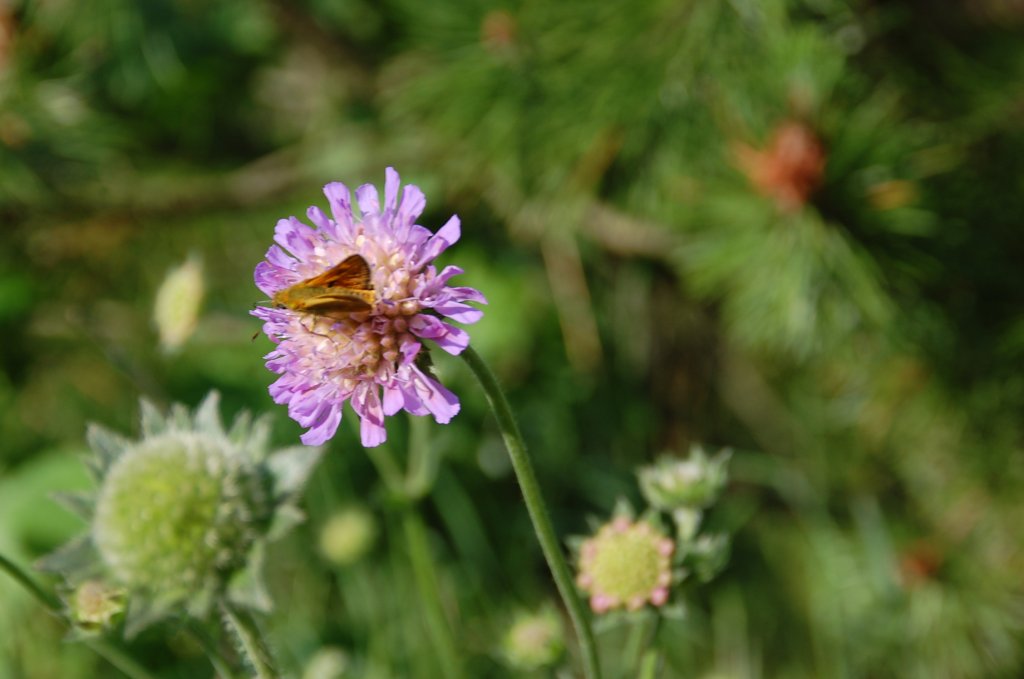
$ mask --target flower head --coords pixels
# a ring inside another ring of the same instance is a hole
[[[425,206],[425,197],[417,186],[405,185],[399,201],[400,178],[392,168],[387,168],[383,205],[374,186],[365,184],[356,190],[354,202],[346,185],[332,182],[323,188],[331,210],[330,218],[318,206],[306,211],[314,229],[294,217],[278,221],[274,244],[255,270],[255,284],[269,297],[316,277],[356,254],[369,265],[374,302],[364,309],[342,313],[314,313],[287,308],[258,307],[251,313],[264,321],[264,331],[278,346],[266,356],[268,368],[281,376],[269,387],[274,401],[288,406],[289,415],[307,429],[301,440],[311,446],[332,438],[341,420],[343,403],[349,401],[360,419],[362,444],[370,448],[385,441],[384,418],[403,409],[415,415],[432,414],[438,423],[447,423],[459,410],[459,400],[429,373],[423,340],[431,340],[448,353],[458,355],[469,345],[468,333],[446,321],[474,323],[483,313],[466,302],[487,302],[475,288],[448,286],[448,281],[463,270],[453,265],[438,271],[432,261],[460,237],[460,220],[454,216],[435,234],[415,223]]]
[[[642,520],[634,522],[625,517],[619,517],[601,527],[596,534],[583,542],[580,548],[577,582],[578,586],[589,594],[591,607],[597,613],[603,613],[621,607],[636,611],[649,602],[655,606],[661,606],[667,601],[672,580],[671,558],[675,548],[673,541],[662,534],[649,523]]]
[[[193,414],[176,405],[166,417],[144,402],[141,441],[132,441],[93,424],[87,437],[94,453],[88,462],[100,485],[94,495],[64,495],[60,499],[89,522],[89,532],[41,560],[39,568],[61,574],[73,593],[69,608],[82,626],[109,623],[123,594],[127,597],[126,628],[129,634],[180,610],[201,618],[217,600],[257,609],[267,609],[270,605],[260,575],[265,545],[302,519],[296,505],[300,491],[321,453],[318,449],[297,446],[270,454],[267,449],[268,427],[243,413],[227,431],[218,414],[218,395],[213,391]]]

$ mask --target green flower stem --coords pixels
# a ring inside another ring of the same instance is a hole
[[[239,643],[240,650],[248,662],[257,679],[275,679],[280,676],[276,670],[269,648],[252,615],[246,611],[238,609],[224,602],[221,606],[224,623],[229,632],[233,634]]]
[[[120,648],[103,639],[95,638],[93,639],[84,639],[83,643],[94,652],[131,679],[156,679],[152,674]],[[29,592],[48,610],[70,623],[63,609],[63,604],[57,596],[44,590],[16,564],[0,554],[0,570],[4,571]]]
[[[622,677],[638,677],[642,679],[653,679],[658,663],[658,653],[655,644],[661,620],[660,616],[655,613],[650,613],[633,623],[623,656],[621,672]]]
[[[650,648],[645,653],[641,660],[638,673],[636,676],[640,679],[656,679],[659,662],[659,654],[656,649]]]
[[[379,473],[389,494],[406,501],[405,492],[405,479],[400,467],[385,444],[377,447],[366,449],[367,454]]]
[[[217,676],[221,679],[235,679],[236,675],[231,663],[224,656],[219,649],[216,641],[203,626],[194,621],[190,621],[187,627],[188,632],[204,651],[211,663]]]
[[[427,495],[431,490],[436,480],[439,456],[435,447],[431,446],[429,441],[430,423],[425,417],[409,416],[409,439],[407,468],[404,485],[407,497],[411,500],[417,500]]]
[[[429,444],[424,418],[410,417],[409,457],[405,474],[386,446],[366,449],[390,494],[401,503],[400,511],[409,557],[418,594],[424,607],[428,633],[445,677],[460,678],[464,676],[452,632],[445,615],[438,586],[438,579],[429,548],[425,526],[416,511],[415,503],[430,491],[435,476],[436,456]]]
[[[498,423],[538,539],[556,585],[574,626],[581,652],[584,674],[587,679],[599,679],[600,675],[595,642],[586,611],[576,593],[572,577],[560,544],[550,520],[524,441],[507,400],[494,375],[472,347],[468,347],[461,355],[481,384]]]
[[[41,603],[52,612],[62,613],[62,603],[55,595],[44,590],[18,566],[4,556],[0,554],[0,567],[17,582],[28,591]]]
[[[413,507],[403,509],[403,525],[417,589],[421,600],[425,607],[428,632],[439,659],[443,674],[447,678],[458,679],[464,676],[451,630],[445,615],[438,586],[438,581],[431,557],[425,527],[422,520]]]
[[[132,679],[156,679],[152,674],[131,657],[122,649],[103,639],[86,639],[83,643],[110,664]]]

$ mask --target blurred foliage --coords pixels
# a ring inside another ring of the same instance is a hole
[[[662,627],[666,677],[1015,677],[1024,673],[1021,543],[1024,538],[1024,317],[1021,312],[1024,196],[1024,7],[1012,0],[961,0],[936,6],[919,0],[539,1],[196,0],[7,0],[0,13],[0,549],[26,563],[55,547],[78,528],[44,493],[81,485],[77,459],[87,420],[131,432],[138,397],[195,404],[211,387],[221,390],[228,416],[242,408],[273,412],[278,443],[294,443],[300,430],[269,400],[261,357],[270,347],[246,312],[260,295],[249,281],[278,217],[304,213],[326,181],[379,182],[387,164],[424,189],[431,202],[422,223],[434,229],[453,211],[463,217],[463,241],[447,255],[492,302],[472,338],[509,387],[561,534],[581,533],[588,514],[607,515],[618,497],[639,498],[633,468],[698,441],[734,447],[733,482],[708,521],[736,535],[731,563],[679,620]],[[272,619],[271,638],[294,676],[322,650],[344,653],[345,677],[441,677],[414,588],[398,508],[359,443],[348,419],[310,487],[307,527],[271,552],[272,589],[289,613]],[[463,411],[451,426],[429,428],[442,460],[433,491],[420,502],[451,624],[469,676],[525,676],[503,665],[501,643],[516,614],[554,595],[495,429],[468,370],[446,356],[435,356],[442,379],[461,395]],[[113,670],[81,647],[60,643],[63,629],[0,578],[0,677],[110,677]],[[174,355],[160,351],[152,304],[165,274],[195,254],[203,259],[206,295],[194,334]],[[356,502],[378,520],[380,538],[358,563],[334,567],[318,553],[318,534],[336,512]],[[200,650],[171,627],[133,642],[132,650],[162,677],[210,676]],[[407,427],[394,421],[391,451],[400,458]],[[599,639],[607,657],[624,643],[613,630]]]

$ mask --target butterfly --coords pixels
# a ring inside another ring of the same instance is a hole
[[[369,265],[361,255],[354,254],[322,273],[276,292],[271,301],[276,307],[323,316],[335,317],[339,315],[371,310],[376,300]]]

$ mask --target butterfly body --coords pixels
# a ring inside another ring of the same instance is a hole
[[[278,291],[273,295],[272,302],[275,306],[318,315],[331,316],[371,310],[376,301],[376,295],[372,285],[369,266],[361,255],[352,255],[325,272]]]

